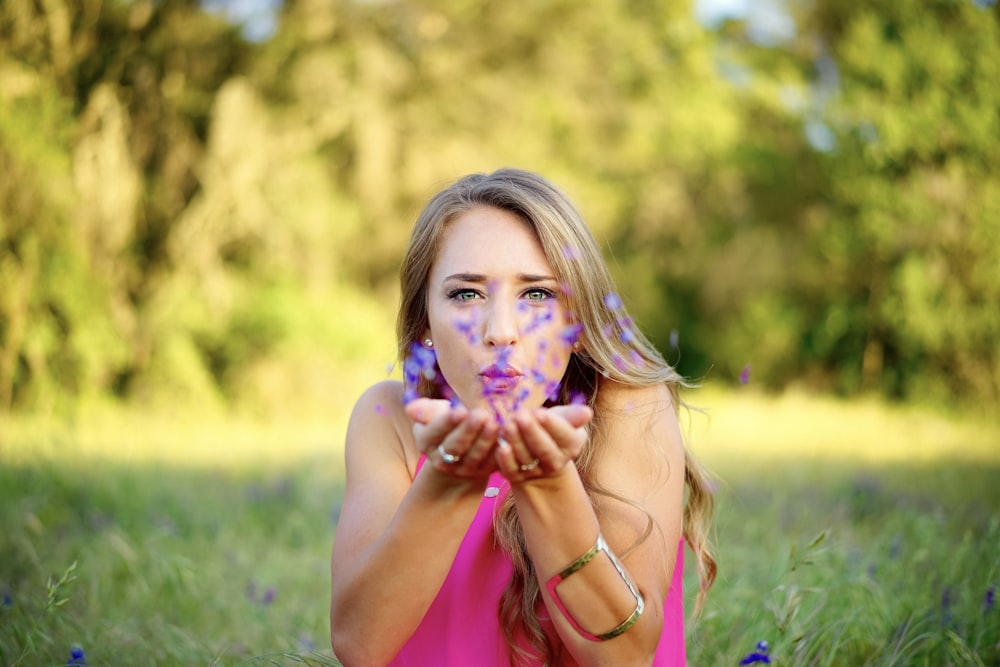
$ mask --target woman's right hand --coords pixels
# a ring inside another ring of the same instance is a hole
[[[425,456],[437,472],[456,478],[479,478],[487,476],[497,469],[494,453],[498,441],[499,429],[496,422],[485,409],[477,408],[470,411],[462,405],[454,406],[448,401],[441,399],[418,398],[408,403],[405,409],[406,413],[414,422],[414,434],[417,447]]]

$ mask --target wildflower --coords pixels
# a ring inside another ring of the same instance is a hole
[[[766,664],[771,664],[771,660],[768,654],[768,645],[766,641],[759,641],[755,651],[745,656],[739,663],[739,665],[747,665],[759,663]]]
[[[561,338],[567,343],[571,345],[576,343],[583,331],[583,326],[577,322],[564,328],[560,334]]]
[[[994,607],[995,603],[996,585],[991,585],[987,590],[984,597],[984,613],[990,613]]]
[[[941,602],[941,606],[942,610],[946,612],[950,609],[952,602],[952,589],[950,586],[946,586],[942,591]]]
[[[947,625],[951,623],[953,616],[951,609],[953,602],[953,592],[951,586],[945,586],[942,592],[940,605],[941,605],[942,616],[941,621],[942,625]]]
[[[617,353],[613,355],[613,362],[617,369],[622,372],[626,372],[628,369],[628,365],[623,357],[622,357]]]
[[[75,643],[70,650],[70,657],[65,664],[69,667],[84,666],[87,664],[84,652],[81,646]]]
[[[551,401],[555,401],[559,398],[560,385],[560,381],[550,381],[546,386],[546,397]]]
[[[751,366],[748,362],[743,368],[740,373],[739,378],[740,384],[745,385],[749,383]]]
[[[6,608],[10,608],[14,606],[13,599],[9,591],[5,590],[2,596],[2,601],[0,601],[0,607]]]
[[[267,588],[264,592],[260,600],[262,604],[266,605],[270,605],[274,600],[276,596],[276,590],[273,586]]]
[[[468,321],[456,320],[454,324],[458,332],[464,334],[470,344],[475,343],[477,338],[475,334],[474,329],[477,323],[477,318],[472,316]]]
[[[505,370],[509,367],[510,363],[510,358],[513,352],[514,351],[512,347],[506,347],[501,350],[498,356],[497,365],[501,370]]]
[[[902,550],[902,535],[896,534],[893,539],[890,545],[889,552],[889,559],[895,560],[899,558]]]
[[[565,258],[572,261],[579,260],[582,256],[578,248],[568,245],[563,248],[563,254]]]

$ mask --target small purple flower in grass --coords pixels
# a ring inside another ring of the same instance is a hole
[[[65,664],[69,667],[84,666],[87,664],[85,654],[81,646],[75,643],[70,650],[70,657]]]
[[[10,608],[14,606],[13,599],[9,591],[4,590],[2,597],[2,601],[0,601],[0,607],[6,608]]]
[[[750,653],[740,660],[739,665],[748,665],[760,663],[763,664],[771,664],[771,660],[768,654],[768,645],[766,641],[759,641],[755,651]]]
[[[269,605],[273,603],[276,597],[276,590],[273,586],[266,588],[261,598],[260,602],[265,605]]]
[[[942,614],[941,621],[942,625],[949,625],[953,618],[952,608],[953,602],[953,591],[951,586],[945,586],[942,592],[941,599],[941,610]]]
[[[991,585],[987,590],[984,597],[984,613],[987,614],[993,610],[995,603],[996,585]]]
[[[739,379],[740,384],[745,385],[749,383],[750,377],[751,366],[748,362],[743,368],[740,373]]]
[[[941,607],[943,611],[948,611],[952,604],[952,590],[951,586],[945,586],[942,592],[941,601]]]

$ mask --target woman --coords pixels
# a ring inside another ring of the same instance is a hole
[[[565,195],[535,173],[506,169],[465,177],[435,196],[418,219],[401,270],[401,305],[396,328],[405,382],[384,381],[370,388],[357,402],[347,431],[345,496],[332,556],[331,636],[334,652],[347,667],[382,665],[685,665],[681,552],[685,540],[696,556],[700,579],[699,606],[715,575],[715,564],[705,542],[712,501],[700,471],[686,452],[677,422],[679,377],[628,318],[589,230]]]

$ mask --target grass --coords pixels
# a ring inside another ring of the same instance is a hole
[[[88,665],[335,665],[327,640],[328,560],[342,478],[341,448],[345,414],[267,421],[89,410],[86,418],[67,420],[13,418],[0,424],[0,665],[66,665],[74,645],[83,649]],[[1000,579],[1000,425],[863,401],[843,402],[794,394],[776,398],[752,393],[702,390],[690,398],[709,413],[692,413],[687,426],[692,449],[718,477],[716,536],[721,574],[702,617],[689,624],[688,649],[692,666],[735,665],[763,639],[777,665],[1000,665],[1000,609],[989,609],[985,595]]]

